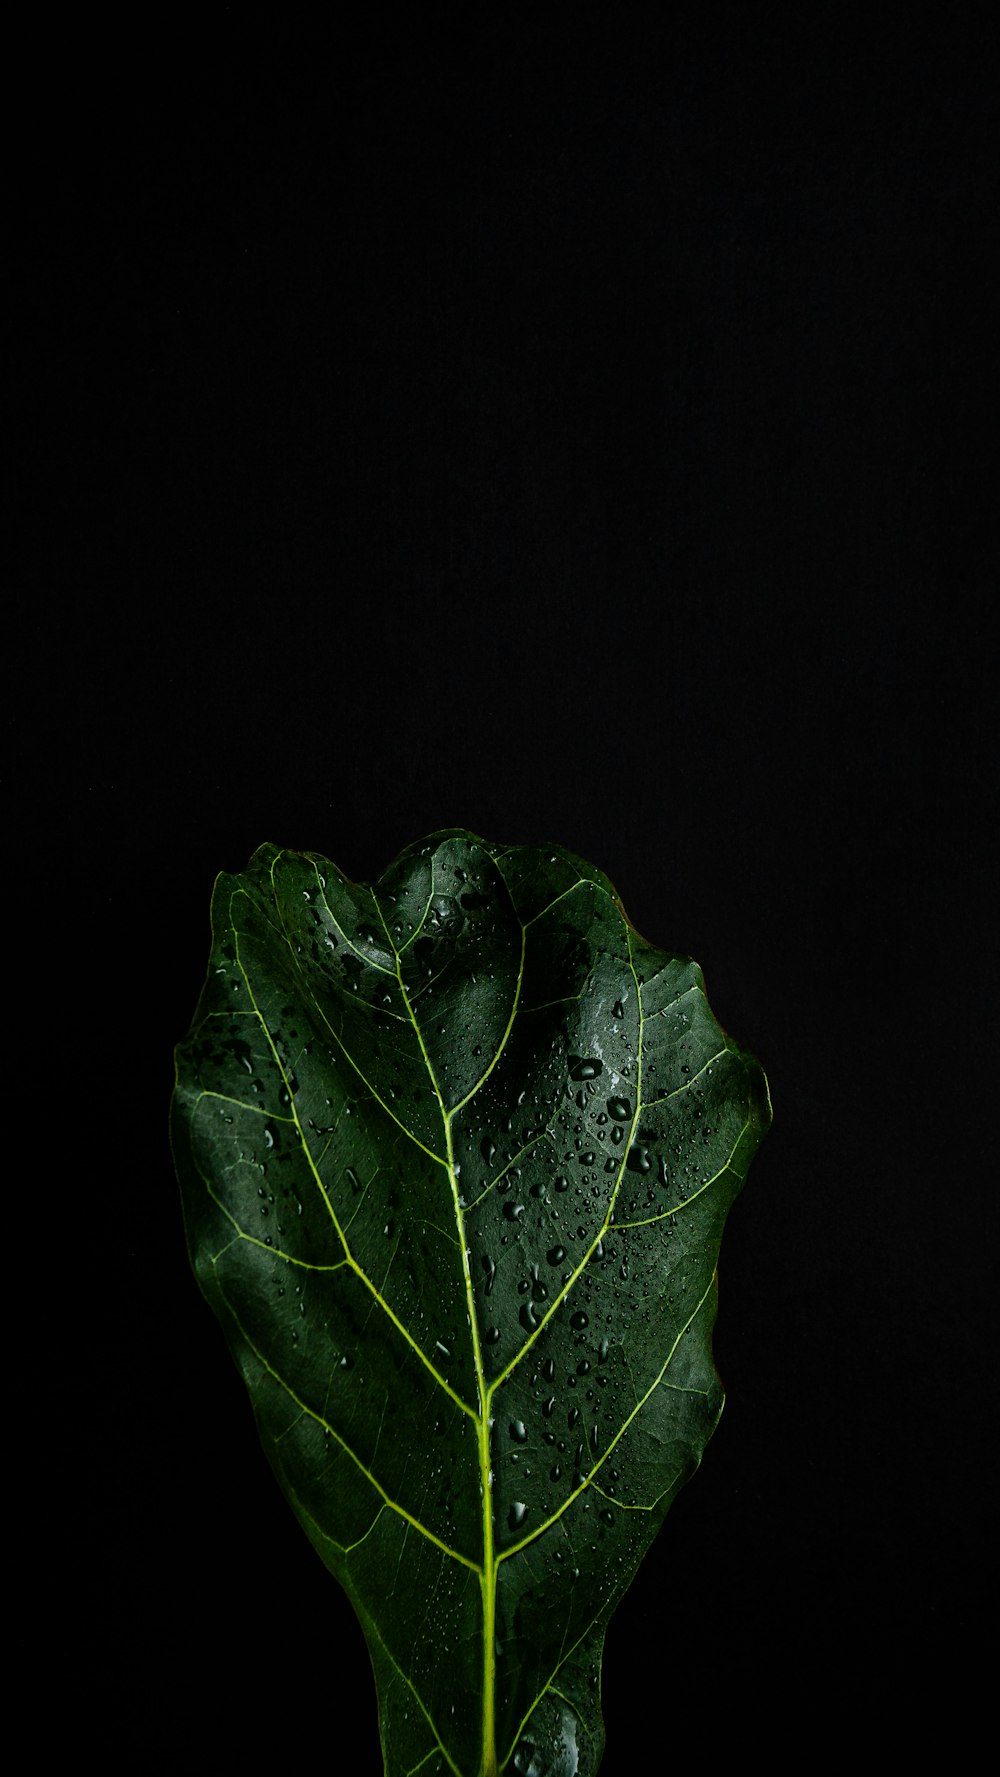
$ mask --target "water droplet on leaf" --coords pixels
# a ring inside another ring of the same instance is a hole
[[[570,1078],[574,1081],[587,1081],[598,1077],[603,1071],[603,1062],[597,1058],[571,1058]]]

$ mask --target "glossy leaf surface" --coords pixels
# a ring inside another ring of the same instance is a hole
[[[373,886],[351,884],[325,858],[262,847],[245,873],[217,880],[209,977],[190,1034],[178,1050],[172,1132],[193,1265],[248,1385],[267,1455],[314,1545],[350,1595],[368,1641],[377,1683],[384,1764],[390,1775],[589,1777],[601,1760],[600,1659],[607,1621],[716,1424],[723,1399],[711,1358],[716,1262],[724,1220],[771,1114],[760,1066],[724,1034],[709,1010],[698,965],[653,948],[631,929],[605,876],[558,848],[497,848],[456,830],[408,849]]]

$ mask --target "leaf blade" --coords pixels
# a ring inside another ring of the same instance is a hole
[[[190,1034],[179,1048],[172,1130],[193,1265],[243,1371],[272,1466],[315,1546],[351,1596],[373,1654],[387,1769],[596,1771],[603,1742],[598,1675],[606,1621],[718,1419],[722,1394],[711,1360],[716,1258],[726,1214],[771,1114],[763,1073],[711,1017],[698,965],[650,946],[631,929],[606,877],[559,848],[498,848],[455,829],[407,850],[372,888],[349,883],[326,859],[262,846],[245,873],[216,883],[210,973]]]

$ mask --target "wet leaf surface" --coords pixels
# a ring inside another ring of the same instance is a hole
[[[709,1010],[698,965],[650,946],[631,929],[606,877],[559,848],[499,848],[452,830],[408,849],[373,886],[353,884],[323,857],[261,847],[245,873],[217,880],[208,982],[178,1061],[171,1129],[193,1265],[249,1388],[266,1453],[307,1534],[354,1602],[376,1674],[384,1757],[388,1773],[590,1777],[603,1751],[599,1666],[606,1625],[678,1490],[696,1467],[722,1407],[711,1351],[716,1262],[724,1220],[771,1115],[761,1067],[725,1035]]]

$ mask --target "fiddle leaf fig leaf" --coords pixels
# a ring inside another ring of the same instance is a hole
[[[244,873],[217,879],[209,975],[190,1033],[178,1049],[171,1133],[193,1266],[248,1386],[265,1449],[289,1502],[361,1619],[375,1673],[385,1771],[427,1777],[592,1777],[604,1747],[599,1678],[605,1628],[677,1492],[697,1466],[723,1404],[711,1356],[716,1264],[724,1220],[771,1115],[761,1067],[725,1035],[709,1009],[697,964],[652,947],[631,928],[607,878],[560,848],[496,847],[456,829],[409,848],[373,886],[352,884],[325,858],[263,846]]]

